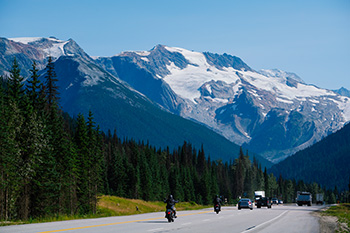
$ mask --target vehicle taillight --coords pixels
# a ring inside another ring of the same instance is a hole
[[[251,204],[250,200],[249,203],[250,204]]]
[[[168,212],[168,215],[172,214],[170,213],[172,212]]]

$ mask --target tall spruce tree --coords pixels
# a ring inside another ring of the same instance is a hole
[[[19,65],[16,58],[14,58],[12,67],[10,71],[10,75],[8,85],[8,97],[15,101],[17,105],[21,107],[20,104],[24,95],[24,91],[23,86],[24,86],[23,82],[24,78],[20,75],[20,70]]]
[[[56,110],[56,105],[58,105],[58,101],[59,97],[58,96],[59,92],[58,91],[58,87],[56,83],[58,81],[54,67],[54,64],[51,56],[49,56],[48,61],[48,63],[46,67],[46,76],[45,74],[46,82],[46,92],[48,109],[49,113]]]
[[[34,109],[38,110],[39,108],[39,104],[40,86],[41,82],[40,81],[38,78],[39,78],[38,71],[35,60],[32,65],[31,74],[32,72],[30,79],[26,82],[28,82],[27,86],[29,102],[30,102]]]
[[[84,116],[81,114],[79,114],[77,120],[77,126],[75,136],[75,142],[77,149],[78,167],[77,186],[78,209],[79,213],[84,214],[91,212],[91,204],[90,200],[91,194],[90,196],[91,191],[89,188],[90,179],[89,172],[89,166],[91,165],[89,159],[89,154],[88,135],[86,122]]]
[[[90,110],[89,113],[87,125],[88,146],[90,154],[89,158],[90,162],[89,169],[89,182],[90,196],[92,212],[95,214],[97,210],[97,196],[101,186],[102,163],[102,158],[103,158],[102,154],[101,143],[102,142],[99,131],[98,127],[96,128],[92,112]]]
[[[21,193],[18,205],[20,207],[19,214],[21,219],[26,220],[29,218],[30,214],[31,204],[33,196],[31,195],[32,193],[33,182],[36,182],[35,178],[39,167],[42,165],[43,157],[44,152],[48,146],[48,140],[46,139],[44,122],[38,116],[29,102],[30,101],[26,101],[27,105],[26,110],[24,116],[24,121],[21,127],[21,136],[19,139],[20,144],[21,152],[20,160],[18,161],[19,165],[19,169],[18,171],[20,175],[22,185],[20,193]]]
[[[20,180],[17,174],[17,160],[19,156],[19,150],[18,145],[16,142],[16,124],[20,122],[18,118],[19,116],[19,112],[17,108],[13,108],[14,102],[10,101],[6,98],[4,86],[6,81],[1,78],[0,93],[0,220],[4,220],[6,221],[16,216],[16,214],[13,210],[15,207],[15,200],[17,196],[17,191],[20,185]]]

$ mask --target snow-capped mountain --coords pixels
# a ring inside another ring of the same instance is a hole
[[[95,59],[99,64],[111,73],[116,75],[134,88],[172,112],[206,125],[235,143],[247,145],[250,149],[261,154],[271,161],[276,162],[282,160],[293,153],[318,141],[323,137],[339,129],[350,120],[350,99],[335,92],[304,83],[301,78],[292,73],[278,70],[267,70],[255,71],[237,57],[226,54],[220,55],[207,52],[203,53],[191,51],[184,49],[159,45],[147,52],[127,52],[111,57]]]
[[[79,56],[87,60],[92,60],[77,44],[74,40],[70,39],[68,41],[64,41],[57,39],[53,37],[48,38],[36,37],[25,37],[21,38],[0,38],[0,75],[8,75],[8,68],[12,65],[14,57],[16,57],[23,77],[28,77],[30,69],[26,69],[31,66],[34,60],[36,62],[39,69],[43,69],[46,65],[49,56],[53,57],[55,60],[62,56]]]
[[[54,57],[62,96],[61,100],[64,110],[74,114],[94,108],[98,111],[111,112],[113,101],[109,103],[109,98],[121,100],[129,105],[146,109],[137,99],[159,104],[163,109],[206,126],[233,142],[247,147],[252,151],[259,153],[275,163],[282,160],[291,154],[312,144],[329,134],[337,130],[350,120],[350,100],[342,89],[342,94],[307,84],[295,74],[279,70],[266,70],[256,71],[243,62],[240,58],[226,54],[201,53],[179,48],[157,45],[151,51],[125,52],[112,57],[98,57],[94,59],[87,54],[72,40],[64,41],[54,38],[0,38],[0,75],[6,75],[11,67],[14,57],[16,57],[24,77],[28,77],[32,62],[35,60],[40,70],[46,66],[48,56]],[[99,116],[106,128],[113,128],[115,122],[109,118],[126,116],[116,116],[115,112],[108,118],[104,113]],[[120,123],[121,132],[128,132],[126,120],[124,126]],[[98,99],[105,102],[102,104],[95,103]],[[106,109],[107,104],[110,109]]]
[[[183,118],[170,112],[151,100],[146,96],[133,88],[115,74],[103,68],[72,40],[64,41],[53,38],[16,38],[10,39],[0,38],[0,75],[6,75],[11,68],[15,56],[20,66],[22,75],[26,78],[30,76],[29,71],[34,60],[38,65],[42,78],[45,74],[45,67],[47,63],[48,56],[53,56],[55,69],[57,75],[60,98],[60,104],[65,112],[67,112],[72,116],[76,116],[81,113],[87,116],[90,109],[93,113],[95,121],[104,132],[116,130],[118,137],[124,139],[128,138],[140,141],[149,142],[152,146],[172,149],[182,145],[184,141],[191,143],[194,148],[198,149],[202,146],[211,159],[220,159],[227,161],[239,156],[239,146],[203,125]],[[271,163],[259,156],[255,155],[262,165],[270,167]],[[172,94],[174,99],[182,100],[169,87],[168,92]],[[126,74],[134,71],[137,75],[137,70],[124,66]],[[148,87],[157,87],[150,81]],[[159,81],[152,76],[155,84]]]

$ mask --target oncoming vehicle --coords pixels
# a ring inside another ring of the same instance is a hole
[[[297,193],[297,197],[296,201],[298,206],[306,205],[311,206],[312,204],[312,196],[310,192],[302,192],[298,191]]]
[[[255,199],[255,205],[257,205],[257,203],[260,198],[265,197],[265,191],[256,191],[254,192],[255,196],[254,201]]]
[[[238,202],[238,210],[241,210],[241,208],[250,208],[248,209],[253,210],[253,203],[250,199],[246,198],[242,199]]]
[[[271,204],[277,204],[278,205],[279,204],[279,200],[276,198],[272,198],[271,200]]]
[[[257,208],[262,208],[260,207],[264,206],[268,208],[271,208],[271,200],[269,198],[265,197],[261,198],[257,201]]]

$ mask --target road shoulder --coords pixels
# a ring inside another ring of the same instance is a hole
[[[343,223],[339,222],[337,217],[333,216],[325,215],[323,212],[327,210],[329,207],[329,206],[321,209],[312,213],[312,215],[316,216],[319,220],[320,232],[323,233],[328,233],[343,232],[344,230],[348,230],[346,224],[341,224]]]

